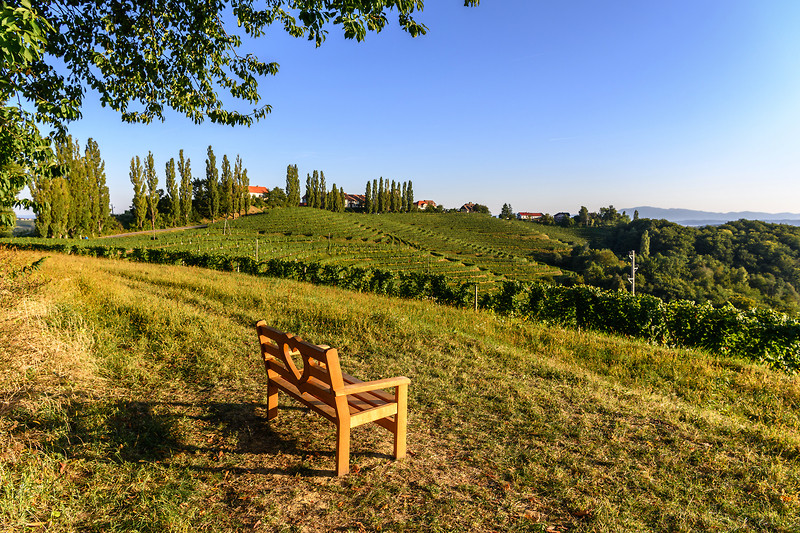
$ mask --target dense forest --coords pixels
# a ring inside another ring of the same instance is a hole
[[[610,289],[630,288],[631,265],[630,252],[636,251],[636,291],[657,296],[667,301],[686,299],[700,303],[709,302],[716,306],[730,304],[743,309],[762,305],[795,314],[800,310],[800,227],[747,220],[733,221],[720,226],[686,227],[664,220],[636,219],[629,221],[622,219],[615,224],[593,227],[576,227],[571,229],[587,243],[574,245],[570,253],[551,252],[539,255],[538,259],[576,274],[564,280],[568,283],[584,283]]]

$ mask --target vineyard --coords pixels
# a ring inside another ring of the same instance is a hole
[[[137,248],[232,257],[249,257],[258,263],[275,259],[344,267],[373,268],[396,272],[442,275],[454,286],[467,282],[478,284],[482,292],[494,292],[502,281],[534,281],[562,275],[558,269],[530,260],[529,255],[538,250],[567,249],[566,245],[534,230],[530,224],[465,214],[432,214],[418,213],[383,215],[340,213],[304,208],[283,208],[230,221],[217,222],[202,229],[163,233],[142,233],[134,236],[70,242],[78,246],[102,246],[129,250]]]

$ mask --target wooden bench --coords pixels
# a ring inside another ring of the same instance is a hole
[[[394,456],[397,460],[406,456],[407,399],[409,378],[397,377],[365,382],[341,372],[337,349],[313,344],[269,326],[262,320],[256,324],[263,358],[268,377],[268,420],[274,419],[278,412],[278,391],[282,390],[335,424],[337,437],[336,450],[336,473],[339,477],[349,472],[350,439],[351,428],[372,422],[394,433]],[[296,366],[294,357],[302,359],[302,373]],[[381,390],[394,387],[394,394]]]

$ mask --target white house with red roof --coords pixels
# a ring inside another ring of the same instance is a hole
[[[261,186],[248,186],[249,195],[254,198],[259,197],[264,197],[268,194],[269,190],[268,188]]]

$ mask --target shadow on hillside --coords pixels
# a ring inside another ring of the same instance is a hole
[[[304,442],[274,431],[265,417],[266,405],[250,402],[179,402],[87,399],[77,397],[54,408],[40,408],[35,413],[19,407],[4,415],[14,422],[13,436],[46,453],[89,461],[117,463],[168,463],[185,454],[192,456],[183,467],[200,472],[229,472],[237,474],[332,476],[334,455],[332,439],[328,450],[315,449],[308,432],[301,436]],[[308,457],[323,457],[330,468],[313,469],[308,464]],[[305,412],[306,408],[295,406],[281,406],[282,417],[292,417],[291,412]],[[392,458],[387,454],[353,451],[352,456]],[[288,467],[277,466],[278,462],[295,464]],[[287,423],[285,431],[291,431],[292,423]]]

